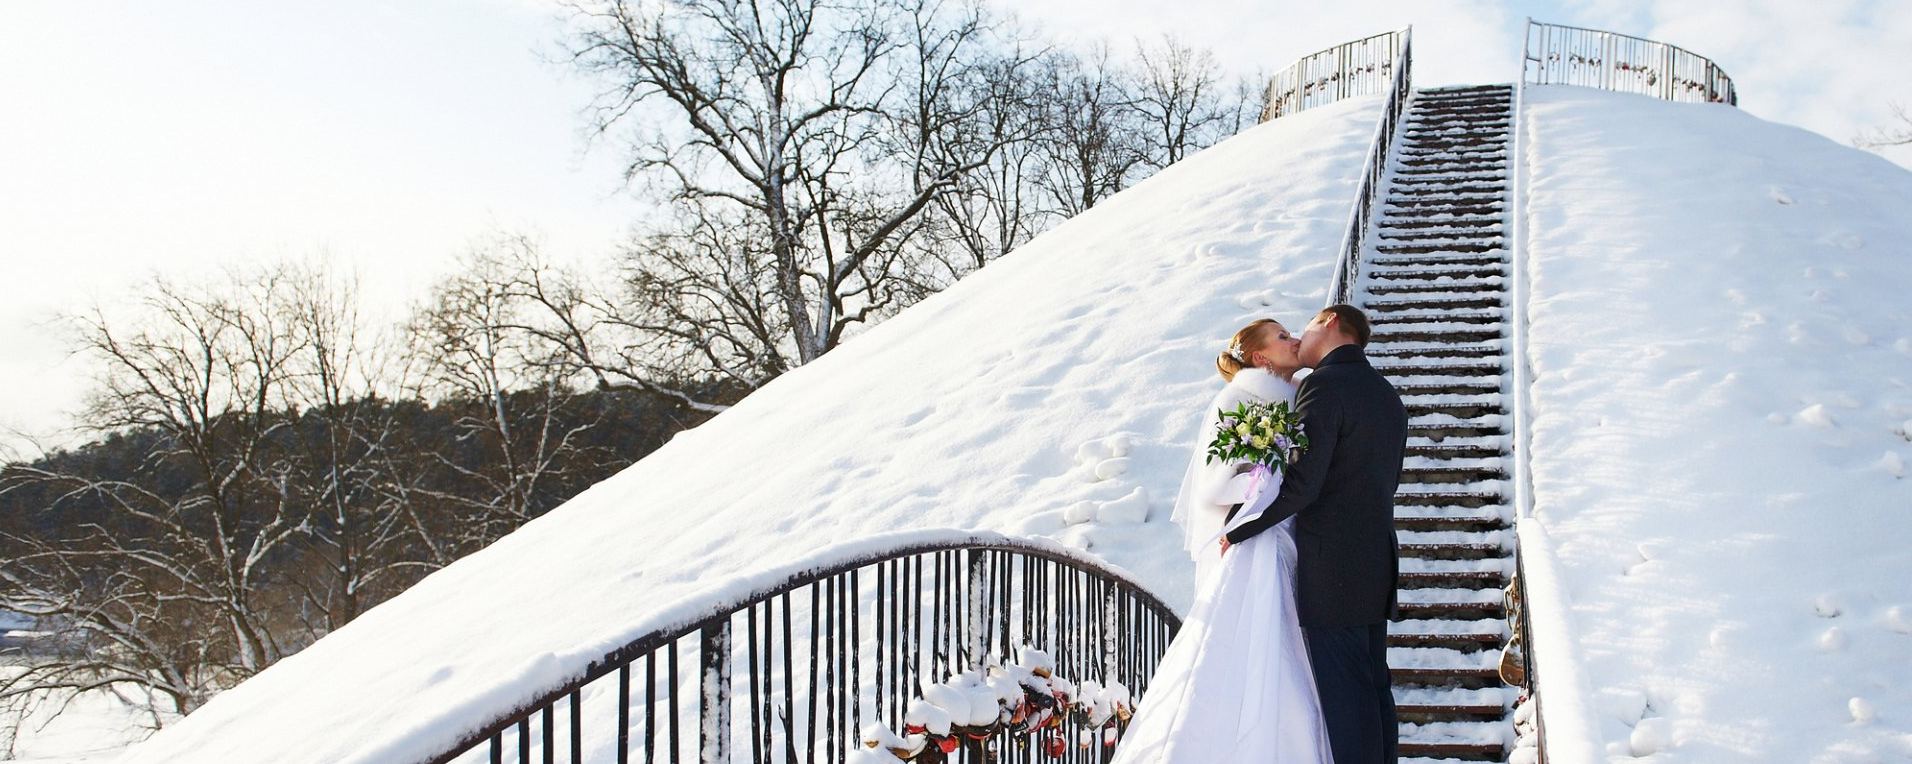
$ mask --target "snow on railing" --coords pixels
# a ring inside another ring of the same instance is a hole
[[[1532,368],[1527,354],[1528,304],[1527,144],[1524,102],[1526,79],[1516,85],[1511,161],[1513,175],[1511,227],[1512,257],[1511,295],[1513,458],[1513,497],[1516,516],[1517,583],[1520,588],[1521,622],[1526,685],[1533,694],[1541,760],[1550,764],[1599,764],[1607,759],[1598,737],[1598,721],[1590,705],[1591,685],[1580,662],[1569,596],[1551,540],[1534,515],[1531,439],[1532,413],[1530,395]]]
[[[1387,67],[1392,73],[1387,92],[1388,98],[1369,147],[1355,201],[1344,237],[1327,303],[1331,305],[1350,302],[1361,259],[1361,254],[1373,209],[1379,202],[1384,189],[1382,180],[1390,157],[1394,138],[1411,91],[1411,27],[1383,36],[1398,35],[1398,45],[1395,49],[1396,59]]]
[[[1350,97],[1384,92],[1396,80],[1396,64],[1404,60],[1408,39],[1408,29],[1385,33],[1342,44],[1301,58],[1288,68],[1273,76],[1264,97],[1264,108],[1260,121],[1264,122],[1314,107],[1328,104]]]
[[[1537,22],[1528,18],[1523,53],[1522,84],[1567,84],[1649,95],[1673,101],[1738,104],[1732,79],[1711,60],[1670,44],[1611,32]]]
[[[1053,541],[967,531],[917,531],[880,536],[822,551],[799,563],[729,582],[717,601],[673,612],[645,634],[609,652],[560,685],[527,689],[524,703],[493,717],[465,720],[468,733],[429,762],[671,761],[842,762],[870,755],[863,738],[869,729],[909,730],[929,744],[922,756],[983,762],[1033,731],[1027,716],[1010,724],[916,731],[909,701],[952,676],[983,675],[1034,653],[1053,675],[1141,694],[1180,622],[1174,612],[1130,574]],[[1104,737],[1119,732],[1109,715],[1054,713],[1042,720],[1045,746],[1063,763],[1102,762]]]

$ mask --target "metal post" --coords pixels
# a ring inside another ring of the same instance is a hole
[[[730,618],[724,617],[701,629],[700,652],[700,720],[699,737],[702,764],[728,764],[730,759],[730,708],[731,672],[730,657],[731,635]]]

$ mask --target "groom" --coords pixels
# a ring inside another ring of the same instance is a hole
[[[1407,416],[1397,392],[1369,363],[1363,351],[1371,332],[1366,314],[1350,305],[1333,305],[1316,315],[1300,339],[1299,360],[1314,371],[1299,384],[1295,405],[1311,446],[1287,470],[1280,494],[1262,515],[1226,534],[1223,551],[1295,515],[1297,617],[1305,635],[1335,764],[1392,764],[1396,761],[1398,730],[1386,652],[1386,622],[1395,615],[1398,556],[1393,521],[1393,500],[1402,468]]]

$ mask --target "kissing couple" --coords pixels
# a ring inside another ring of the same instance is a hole
[[[1397,761],[1397,724],[1386,652],[1388,621],[1396,614],[1397,547],[1392,510],[1405,450],[1407,415],[1396,389],[1369,363],[1364,350],[1372,331],[1365,313],[1350,305],[1334,305],[1320,311],[1297,336],[1273,319],[1260,319],[1239,330],[1216,364],[1226,384],[1210,405],[1172,516],[1182,527],[1197,568],[1195,604],[1163,658],[1113,760],[1114,764],[1390,764]],[[1209,444],[1240,405],[1269,406],[1290,406],[1306,447],[1274,468],[1241,459],[1214,458]]]

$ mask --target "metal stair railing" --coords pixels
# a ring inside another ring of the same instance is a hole
[[[1388,35],[1398,35],[1399,41],[1395,61],[1390,65],[1391,73],[1387,93],[1387,100],[1367,153],[1355,202],[1343,240],[1327,303],[1331,305],[1350,302],[1360,265],[1361,254],[1374,209],[1384,191],[1383,180],[1391,154],[1392,144],[1412,89],[1411,69],[1412,65],[1411,26]]]
[[[1123,684],[1140,697],[1180,622],[1174,611],[1130,575],[1057,543],[978,532],[926,530],[849,544],[835,563],[807,563],[756,581],[775,581],[725,599],[610,650],[579,675],[540,691],[508,712],[472,722],[469,733],[429,762],[731,762],[844,762],[863,744],[858,731],[870,721],[903,731],[907,704],[924,686],[994,662],[1009,663],[1025,644],[1053,655],[1057,677]],[[953,760],[995,760],[993,752],[1020,745],[1019,755],[1032,759],[1034,747],[1005,729],[986,739],[974,734],[948,756]],[[1054,761],[1079,764],[1104,760],[1103,746],[1076,745],[1090,729],[1076,717],[1044,733],[1069,743]]]
[[[1379,93],[1390,87],[1396,77],[1397,63],[1401,61],[1408,42],[1407,29],[1380,34],[1346,43],[1301,58],[1289,67],[1273,76],[1264,95],[1264,109],[1259,121],[1264,122],[1351,97]]]
[[[1538,22],[1528,18],[1523,49],[1522,84],[1567,84],[1649,95],[1673,101],[1737,104],[1737,95],[1731,78],[1713,61],[1671,44],[1611,32]]]

